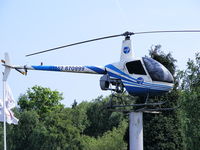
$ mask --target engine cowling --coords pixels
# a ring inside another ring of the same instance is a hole
[[[109,90],[114,91],[118,93],[122,93],[124,91],[124,87],[122,81],[120,79],[112,78],[107,74],[105,75],[103,75],[100,79],[100,86],[102,90]]]
[[[110,85],[110,80],[109,75],[103,75],[100,79],[100,86],[102,90],[108,90]]]

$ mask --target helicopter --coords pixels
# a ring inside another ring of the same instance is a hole
[[[41,65],[35,65],[29,66],[25,65],[21,66],[11,65],[9,59],[7,52],[5,55],[5,60],[2,60],[3,65],[7,70],[12,69],[16,70],[24,75],[27,75],[28,70],[51,71],[63,72],[80,73],[94,74],[101,75],[100,80],[100,86],[101,90],[109,90],[116,93],[122,93],[125,91],[132,96],[146,96],[147,100],[149,96],[162,95],[169,92],[173,89],[174,83],[174,79],[172,75],[167,68],[157,61],[151,58],[145,56],[140,58],[136,57],[132,49],[131,41],[130,37],[133,35],[142,34],[165,33],[182,32],[200,32],[200,30],[174,30],[170,31],[158,31],[136,32],[127,32],[120,34],[102,37],[75,43],[53,48],[41,51],[26,55],[27,57],[35,55],[68,47],[104,39],[113,38],[123,36],[124,40],[122,41],[122,45],[120,59],[118,62],[111,63],[104,66],[72,66],[68,65],[44,66],[41,62]],[[147,101],[143,104],[138,104],[139,106],[143,105],[145,106],[150,104]],[[152,105],[156,105],[157,103],[152,103]],[[163,103],[158,103],[159,104]]]

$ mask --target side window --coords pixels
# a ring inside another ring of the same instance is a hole
[[[131,74],[135,74],[146,75],[146,73],[140,60],[136,60],[138,61],[133,61],[126,63],[126,67],[127,67],[129,73]]]

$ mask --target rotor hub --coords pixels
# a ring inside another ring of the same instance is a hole
[[[126,31],[126,32],[122,34],[122,35],[126,37],[131,37],[129,36],[133,35],[135,34],[132,32]]]

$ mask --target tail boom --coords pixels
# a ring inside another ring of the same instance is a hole
[[[65,72],[80,73],[97,74],[105,74],[106,72],[106,71],[104,67],[90,66],[72,66],[66,65],[68,66],[45,66],[41,65],[37,66],[28,66],[24,65],[26,66],[8,66],[11,68],[15,69],[21,73],[24,74],[26,74],[27,71],[30,70],[49,71]],[[23,70],[25,71],[22,71]]]

